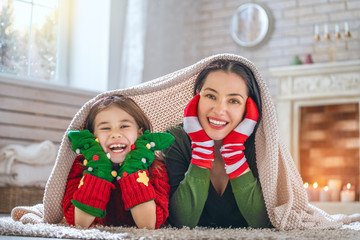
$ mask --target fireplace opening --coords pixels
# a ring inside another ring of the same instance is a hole
[[[356,188],[355,200],[359,202],[359,170],[360,154],[359,103],[345,103],[343,104],[336,104],[316,106],[304,106],[300,108],[299,141],[299,150],[300,172],[304,182],[312,183],[317,182],[319,187],[327,186],[329,182],[334,180],[341,183],[341,188],[349,183]]]

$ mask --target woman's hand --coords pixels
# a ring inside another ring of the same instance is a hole
[[[246,113],[243,121],[231,132],[223,140],[223,145],[220,150],[222,156],[225,163],[225,168],[230,180],[243,174],[249,167],[245,157],[244,152],[245,148],[244,143],[253,132],[258,120],[259,116],[258,109],[255,102],[249,96],[246,103]]]
[[[214,141],[207,136],[200,123],[198,117],[197,112],[197,108],[200,97],[198,93],[187,105],[184,110],[184,129],[191,139],[192,143],[192,156],[191,163],[200,167],[211,169],[212,167],[212,161],[214,161]]]

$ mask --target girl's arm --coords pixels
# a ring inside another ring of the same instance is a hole
[[[230,181],[237,205],[241,213],[244,217],[250,227],[255,228],[260,228],[271,227],[271,224],[267,214],[266,208],[260,184],[256,178],[253,175],[251,171],[249,171],[237,177],[230,180]]]
[[[155,199],[138,205],[131,209],[131,213],[136,224],[140,228],[145,227],[149,229],[156,229],[160,227],[165,222],[167,218],[169,213],[168,208],[170,187],[168,181],[168,176],[166,171],[165,164],[159,161],[155,160],[153,164],[149,170],[151,174],[149,183],[152,187],[155,194]]]
[[[176,227],[180,227],[184,226],[193,227],[197,225],[204,207],[207,198],[210,181],[210,170],[190,164],[191,158],[191,142],[188,136],[184,131],[181,124],[168,130],[175,138],[174,143],[167,149],[162,152],[164,156],[169,177],[170,189],[169,217],[168,220],[171,225]]]
[[[63,214],[69,225],[78,225],[86,228],[90,226],[96,218],[80,210],[73,205],[71,201],[75,192],[78,188],[81,179],[83,175],[84,168],[82,166],[80,162],[83,160],[83,156],[78,156],[75,160],[68,176],[67,183],[62,204],[63,208]]]
[[[75,226],[79,226],[83,228],[88,228],[94,222],[95,218],[95,217],[89,214],[84,212],[78,208],[76,207],[75,206],[74,216],[74,220]]]
[[[131,209],[130,209],[133,219],[135,223],[138,228],[155,229],[156,223],[156,206],[154,200],[152,200],[147,202],[139,204]]]
[[[149,173],[145,170],[136,172],[120,179],[119,183],[122,190],[122,197],[125,205],[125,209],[130,209],[134,221],[137,227],[151,229],[158,228],[166,221],[168,214],[169,193],[170,189],[168,182],[168,178],[165,166],[162,162],[155,160],[149,170],[151,175],[148,179]]]

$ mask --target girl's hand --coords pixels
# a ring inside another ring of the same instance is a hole
[[[211,163],[214,161],[214,141],[207,136],[200,123],[198,117],[197,112],[197,108],[200,97],[198,93],[187,105],[184,110],[184,129],[191,139],[192,143],[192,156],[191,163],[196,165],[200,167],[211,169],[212,167]]]
[[[228,175],[230,179],[240,176],[245,170],[249,167],[245,157],[244,152],[245,148],[244,143],[253,132],[258,120],[259,116],[258,109],[255,102],[249,96],[246,103],[246,113],[243,121],[231,132],[225,137],[223,141],[223,145],[220,150],[222,156],[225,163],[225,168]]]
[[[81,131],[71,131],[68,133],[68,137],[72,144],[73,149],[77,154],[81,154],[85,156],[84,165],[88,168],[84,172],[103,179],[107,181],[112,182],[113,178],[117,176],[117,172],[112,170],[112,163],[93,134],[86,130]]]
[[[111,191],[115,186],[111,183],[116,175],[116,171],[112,171],[112,164],[93,134],[86,130],[83,131],[70,131],[68,134],[69,139],[72,143],[73,149],[77,154],[81,154],[85,156],[84,164],[87,168],[84,172],[83,177],[80,182],[78,188],[75,192],[71,201],[75,207],[81,211],[76,210],[74,217],[75,224],[79,224],[82,226],[87,226],[89,222],[94,219],[93,217],[103,218],[106,213],[106,206],[109,200]]]
[[[132,209],[140,204],[148,202],[156,198],[156,194],[154,188],[149,182],[149,171],[147,170],[154,160],[155,155],[154,151],[163,150],[170,146],[175,139],[170,133],[149,133],[149,131],[145,131],[145,133],[138,138],[134,144],[133,150],[126,155],[125,159],[118,172],[118,183],[120,184],[125,210]],[[137,222],[138,226],[143,226],[138,220]],[[154,212],[155,214],[155,204],[153,204]],[[150,225],[143,225],[146,227],[150,227]],[[149,204],[145,204],[146,207]]]
[[[118,171],[118,179],[136,172],[142,170],[147,170],[152,163],[155,157],[155,151],[163,150],[170,146],[175,139],[171,134],[167,133],[151,133],[147,130],[144,134],[138,137],[138,138],[132,147],[132,151],[126,155],[125,159]]]

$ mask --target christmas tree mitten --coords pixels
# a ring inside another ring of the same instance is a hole
[[[223,140],[223,146],[219,149],[225,163],[225,168],[228,175],[230,179],[240,176],[249,166],[246,160],[244,153],[245,148],[244,143],[253,132],[258,120],[259,116],[258,110],[255,102],[249,97],[248,98],[246,104],[246,113],[244,118],[236,128],[226,136]]]
[[[81,131],[71,131],[68,133],[68,137],[72,144],[73,150],[78,154],[83,154],[85,159],[83,163],[86,168],[77,190],[74,194],[72,201],[75,207],[93,216],[103,218],[106,213],[106,206],[109,200],[111,191],[115,186],[110,182],[117,176],[117,172],[112,170],[112,163],[107,155],[102,148],[95,136],[87,130]]]
[[[121,188],[123,201],[127,210],[139,204],[155,199],[156,195],[153,186],[149,182],[149,174],[148,169],[155,157],[155,151],[163,150],[170,146],[175,139],[170,133],[150,133],[149,131],[145,131],[145,133],[138,138],[132,147],[131,152],[127,154],[124,161],[119,169],[117,178]]]

